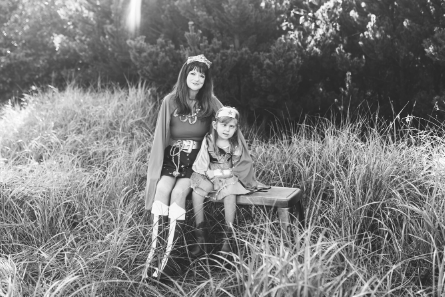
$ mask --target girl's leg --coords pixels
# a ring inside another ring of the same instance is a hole
[[[236,196],[234,195],[229,195],[224,198],[224,209],[225,215],[226,225],[229,226],[233,225],[235,219],[236,211]]]
[[[176,254],[180,254],[179,249],[185,248],[184,232],[185,220],[185,204],[187,195],[191,192],[190,183],[190,179],[186,178],[178,178],[171,194],[169,213],[169,229],[168,233],[167,246],[158,270],[152,275],[156,277],[161,273],[165,275],[170,276],[181,271],[181,267],[179,264],[180,257],[176,257]],[[169,254],[173,251],[175,251],[175,260],[172,255]]]
[[[225,215],[226,225],[224,228],[224,233],[223,244],[221,248],[222,253],[223,252],[232,252],[233,250],[232,244],[233,238],[233,231],[232,229],[236,214],[236,196],[234,195],[229,195],[224,198],[224,209]]]
[[[192,197],[193,205],[196,227],[194,231],[196,243],[190,250],[191,257],[197,258],[201,256],[207,252],[206,246],[206,242],[208,230],[207,225],[205,221],[204,208],[204,201],[205,197],[209,192],[213,190],[213,185],[210,181],[206,182],[202,181],[198,189],[195,189],[192,193]]]
[[[196,226],[204,222],[204,199],[206,198],[193,191],[192,193],[192,197],[194,213]]]
[[[205,221],[204,213],[204,200],[206,195],[213,190],[213,185],[210,181],[206,180],[200,183],[199,188],[195,189],[192,193],[192,197],[194,213],[196,226],[197,226]]]

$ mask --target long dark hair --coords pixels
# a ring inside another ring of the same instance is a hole
[[[177,81],[173,88],[172,92],[170,93],[174,98],[178,114],[189,114],[192,112],[187,102],[189,95],[189,91],[186,80],[189,72],[195,69],[205,75],[205,80],[203,85],[196,95],[197,104],[199,105],[201,110],[199,114],[198,113],[199,118],[207,118],[214,115],[216,107],[214,100],[212,100],[213,95],[213,82],[210,68],[204,63],[195,61],[188,64],[184,63],[179,73]]]

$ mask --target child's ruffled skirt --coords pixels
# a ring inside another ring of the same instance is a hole
[[[206,197],[211,192],[216,192],[215,196],[207,197],[214,200],[220,200],[224,198],[229,195],[237,195],[246,194],[250,192],[250,191],[244,188],[236,176],[234,176],[227,178],[222,178],[216,177],[211,181],[205,176],[195,172],[191,176],[191,188],[197,193],[202,196]]]

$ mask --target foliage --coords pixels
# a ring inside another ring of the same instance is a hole
[[[253,91],[251,95],[254,99],[249,102],[249,105],[252,110],[257,110],[261,107],[278,115],[281,113],[281,118],[289,118],[293,119],[301,114],[304,111],[301,105],[306,103],[300,101],[297,95],[300,81],[301,80],[299,71],[302,63],[302,50],[298,43],[283,37],[277,40],[275,44],[271,46],[270,52],[266,53],[259,53],[255,55],[255,59],[251,65],[252,87]]]
[[[296,120],[305,114],[327,115],[333,112],[342,116],[346,114],[360,114],[363,104],[372,111],[388,118],[398,115],[430,116],[440,119],[444,117],[441,106],[445,104],[444,23],[445,3],[440,0],[391,0],[387,1],[337,0],[141,0],[140,12],[143,19],[134,31],[128,29],[126,20],[130,5],[139,1],[123,0],[82,0],[68,1],[54,0],[43,2],[1,0],[0,31],[0,97],[4,100],[28,90],[31,85],[43,86],[49,84],[59,88],[74,80],[83,85],[99,85],[103,83],[117,83],[121,85],[142,80],[157,90],[159,98],[170,90],[185,57],[191,54],[203,53],[213,62],[212,69],[215,79],[215,93],[224,103],[238,107],[253,120],[259,117],[264,121],[275,117]]]
[[[139,38],[133,41],[129,41],[131,56],[140,74],[151,83],[158,87],[158,91],[163,93],[170,88],[174,82],[173,76],[177,73],[186,57],[193,54],[204,53],[212,62],[212,73],[215,78],[215,93],[224,103],[250,110],[254,102],[253,110],[260,109],[259,96],[251,93],[255,93],[253,85],[258,85],[253,74],[255,70],[252,64],[264,61],[265,57],[259,50],[269,48],[280,32],[277,21],[278,10],[269,4],[261,7],[261,1],[255,0],[237,1],[177,1],[176,6],[179,12],[194,22],[189,23],[189,31],[185,33],[186,43],[184,47],[176,48],[164,35],[159,38],[156,45],[144,44],[143,39]]]
[[[0,60],[0,92],[1,96],[16,96],[27,90],[31,84],[39,83],[46,84],[56,84],[60,78],[57,73],[65,67],[71,66],[61,64],[67,56],[59,56],[54,44],[54,35],[64,34],[64,28],[57,13],[57,8],[61,6],[59,1],[53,1],[39,2],[24,0],[12,3],[7,1],[2,2],[9,14],[2,24],[2,34],[0,34],[0,49],[1,53]]]
[[[427,40],[424,42],[425,48],[427,52],[428,57],[432,58],[433,60],[442,62],[442,64],[445,60],[445,31],[444,29],[440,29],[438,30],[437,30],[432,38]]]
[[[364,100],[375,110],[380,109],[379,115],[390,116],[404,109],[404,114],[428,115],[432,113],[434,97],[431,93],[442,94],[444,89],[443,80],[438,79],[443,75],[444,68],[426,56],[422,43],[428,44],[428,37],[444,25],[437,15],[444,12],[443,2],[437,1],[351,1],[291,1],[291,12],[287,17],[287,23],[300,42],[306,46],[308,58],[303,61],[311,61],[311,73],[302,70],[303,83],[324,88],[322,92],[328,96],[331,103],[342,101],[348,103],[339,105],[343,111],[357,106]],[[346,96],[341,89],[345,89],[347,80],[354,92]],[[429,92],[429,97],[419,101],[417,94]],[[432,54],[440,50],[440,46],[432,48]],[[311,83],[304,78],[310,78],[318,82],[318,84]],[[321,94],[316,97],[326,97]]]

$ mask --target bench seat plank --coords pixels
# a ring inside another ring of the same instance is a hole
[[[304,211],[302,207],[301,201],[303,198],[303,191],[298,188],[276,187],[271,187],[271,188],[262,192],[256,192],[251,194],[241,195],[237,195],[236,203],[239,205],[264,206],[275,207],[277,210],[278,216],[282,226],[282,231],[290,232],[289,228],[292,223],[292,219],[291,214],[294,214],[300,223],[304,221]],[[210,201],[217,203],[223,203],[225,199],[217,200],[211,199]],[[214,197],[215,193],[209,193],[210,197]],[[187,199],[191,199],[192,195],[188,195]],[[293,210],[297,210],[295,214]]]
[[[257,192],[250,194],[237,196],[237,205],[257,205],[270,206],[278,208],[288,208],[294,206],[297,202],[301,200],[303,194],[302,190],[298,188],[276,187],[272,187],[268,190],[263,192]],[[211,200],[217,202],[222,202],[225,200],[217,200],[219,201]]]

